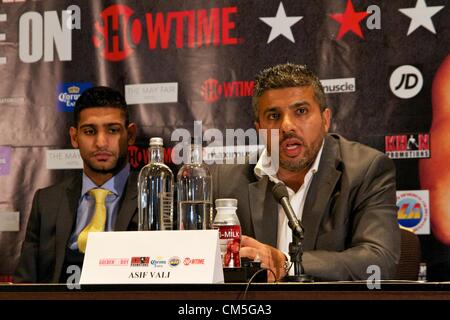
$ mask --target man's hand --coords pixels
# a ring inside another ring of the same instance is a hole
[[[271,282],[277,281],[284,277],[286,274],[284,266],[286,259],[285,255],[279,250],[275,248],[268,245],[262,243],[250,237],[243,235],[241,241],[240,257],[246,257],[253,260],[260,260],[262,268],[269,269],[273,272],[268,271],[268,281]]]

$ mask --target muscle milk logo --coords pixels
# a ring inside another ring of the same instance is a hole
[[[423,86],[423,78],[422,74],[419,69],[413,66],[409,65],[404,65],[395,69],[391,75],[389,83],[390,88],[394,95],[402,99],[408,99],[412,98],[418,94],[421,90]]]
[[[214,46],[236,45],[243,40],[233,36],[236,26],[235,18],[238,12],[238,7],[211,8],[180,11],[158,12],[149,12],[142,16],[136,16],[133,9],[125,5],[111,5],[101,12],[99,21],[94,24],[96,34],[92,38],[94,46],[100,50],[103,57],[110,61],[120,61],[128,57],[133,51],[135,47],[145,42],[149,50],[174,48],[178,49],[185,48],[196,48]]]
[[[415,190],[413,191],[397,191],[398,222],[402,226],[413,230],[417,234],[430,234],[429,203],[429,194],[428,190]]]
[[[323,87],[326,94],[336,93],[355,92],[355,78],[341,78],[339,79],[331,79],[321,80],[321,83]]]
[[[209,103],[213,103],[217,101],[222,97],[226,98],[243,97],[248,97],[253,95],[254,81],[242,81],[220,82],[218,80],[210,78],[205,81],[202,85],[200,93],[204,100]]]
[[[58,110],[62,112],[72,112],[76,101],[82,93],[85,90],[92,87],[92,83],[64,83],[59,85],[57,89],[57,102]]]
[[[430,158],[430,135],[427,133],[416,133],[414,134],[410,134],[387,136],[385,138],[385,151],[388,156],[393,159],[425,158]]]

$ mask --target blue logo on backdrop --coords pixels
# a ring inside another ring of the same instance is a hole
[[[65,83],[58,85],[57,90],[57,107],[58,111],[63,112],[72,112],[76,101],[83,91],[94,86],[89,82],[68,82],[70,83]]]

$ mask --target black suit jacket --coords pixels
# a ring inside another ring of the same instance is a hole
[[[389,279],[394,276],[400,253],[400,234],[397,220],[395,168],[392,160],[380,152],[361,144],[349,141],[336,134],[331,134],[326,136],[318,171],[313,177],[305,202],[302,219],[302,223],[305,229],[303,245],[304,250],[303,263],[305,272],[321,280],[366,280],[371,274],[366,271],[370,265],[379,266],[381,279]],[[254,165],[220,165],[212,168],[214,191],[213,198],[238,198],[238,213],[243,233],[265,243],[277,248],[278,205],[271,192],[274,184],[265,176],[259,180],[254,174]]]
[[[68,244],[76,219],[78,202],[81,195],[82,181],[81,175],[37,191],[34,196],[31,213],[28,223],[25,239],[23,243],[20,259],[14,275],[14,282],[40,283],[44,282],[58,282],[60,278]],[[137,175],[134,171],[130,173],[120,204],[115,226],[115,231],[137,230],[138,223],[137,210]]]

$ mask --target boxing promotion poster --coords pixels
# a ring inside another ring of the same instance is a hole
[[[138,170],[148,162],[147,146],[149,137],[162,137],[166,148],[166,162],[171,164],[170,150],[179,142],[172,137],[176,129],[196,130],[194,121],[201,121],[201,133],[214,128],[225,135],[227,129],[246,130],[255,127],[251,102],[255,73],[274,64],[289,62],[308,65],[321,78],[332,113],[331,131],[373,147],[385,153],[394,160],[396,166],[400,224],[417,230],[422,246],[422,261],[427,264],[427,279],[450,280],[450,169],[447,158],[450,154],[450,49],[450,4],[445,0],[398,0],[386,1],[364,0],[226,0],[208,1],[204,0],[102,1],[0,0],[0,276],[11,276],[17,263],[35,191],[79,172],[82,164],[78,153],[72,150],[68,133],[75,101],[85,89],[98,85],[105,85],[120,90],[126,98],[132,119],[138,126],[138,142],[128,150],[132,170]]]

